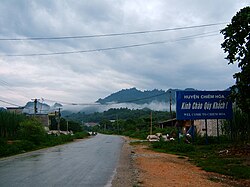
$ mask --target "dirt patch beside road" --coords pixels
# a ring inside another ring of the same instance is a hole
[[[188,186],[192,187],[196,186],[203,187],[215,187],[228,186],[219,182],[215,182],[208,179],[209,175],[204,171],[188,162],[187,158],[177,156],[163,153],[157,153],[150,150],[146,149],[147,147],[139,145],[134,146],[135,152],[135,162],[138,168],[140,168],[139,181],[138,181],[141,185],[146,187],[153,186],[161,187],[166,186]]]
[[[129,145],[130,139],[126,138],[124,146],[123,146],[119,164],[115,178],[112,183],[112,186],[117,187],[130,187],[134,186],[151,187],[163,187],[167,186],[180,187],[222,187],[233,186],[238,187],[242,186],[246,187],[250,186],[250,180],[233,180],[232,178],[222,175],[201,170],[199,167],[193,165],[189,162],[187,158],[169,154],[155,152],[148,149],[148,147],[144,144],[137,144]]]

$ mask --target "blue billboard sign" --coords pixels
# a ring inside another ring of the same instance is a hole
[[[231,119],[232,117],[232,102],[228,99],[230,94],[230,91],[177,91],[176,94],[176,116],[177,120],[184,120],[207,119]]]

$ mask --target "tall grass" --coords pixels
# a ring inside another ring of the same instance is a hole
[[[17,135],[17,131],[21,122],[25,120],[27,118],[23,115],[19,114],[17,114],[5,111],[0,111],[0,137],[9,138],[13,138]]]

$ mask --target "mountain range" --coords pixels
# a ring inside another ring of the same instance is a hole
[[[102,104],[115,103],[127,103],[144,104],[148,104],[152,102],[160,102],[169,103],[171,98],[173,104],[175,104],[175,92],[181,89],[170,89],[166,91],[157,89],[151,90],[142,91],[135,88],[131,88],[129,89],[123,89],[106,97],[103,99],[99,99],[95,102]],[[193,91],[196,89],[190,88],[188,88],[184,90],[187,91]]]
[[[101,112],[105,111],[111,108],[122,108],[139,109],[148,108],[154,110],[166,110],[166,103],[169,107],[170,100],[174,106],[176,102],[175,97],[175,92],[181,89],[168,89],[167,91],[155,89],[153,90],[148,90],[142,91],[135,88],[123,89],[117,92],[113,93],[102,99],[102,98],[98,99],[95,103],[101,105],[91,106],[86,106],[81,108],[81,106],[75,107],[64,106],[60,103],[56,103],[51,106],[43,102],[37,102],[37,114],[46,114],[58,110],[58,108],[62,108],[62,114],[65,113],[82,112],[88,113]],[[34,102],[29,102],[24,106],[23,113],[34,114]],[[186,88],[185,91],[195,91],[195,89],[191,88]]]

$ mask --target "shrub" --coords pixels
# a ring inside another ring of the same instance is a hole
[[[165,151],[165,152],[176,153],[186,153],[195,151],[195,146],[191,144],[180,143],[176,142],[165,142],[162,141],[158,142],[154,142],[152,145],[153,148],[156,149],[161,149]]]
[[[42,143],[45,139],[45,137],[46,133],[44,128],[42,124],[35,119],[30,119],[25,121],[20,124],[19,136],[21,140],[27,140],[34,143],[34,144],[38,145]]]
[[[0,136],[0,146],[6,144],[7,142],[5,138],[1,138]]]
[[[26,151],[24,152],[29,151],[35,149],[36,146],[35,145],[33,142],[26,140],[21,140],[23,141],[19,141],[13,145],[17,146],[17,148],[21,151]]]
[[[88,136],[88,133],[86,132],[78,132],[74,134],[74,138],[79,139],[80,139],[84,138]]]

